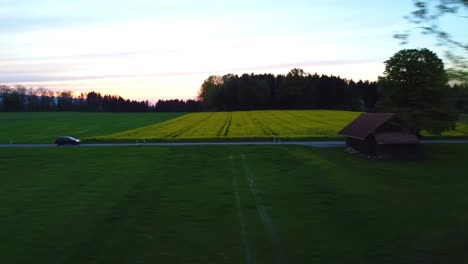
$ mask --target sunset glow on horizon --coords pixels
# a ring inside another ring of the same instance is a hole
[[[201,83],[211,75],[254,73],[286,74],[292,68],[303,68],[306,72],[339,76],[350,79],[376,80],[384,71],[383,62],[400,49],[411,47],[428,47],[438,51],[433,43],[429,43],[422,37],[417,38],[410,46],[402,46],[391,36],[409,27],[402,17],[412,11],[413,1],[339,1],[258,1],[190,1],[186,0],[166,1],[136,0],[132,1],[88,0],[51,1],[41,0],[0,0],[0,30],[2,34],[0,41],[0,83],[10,85],[20,84],[29,87],[46,87],[56,91],[71,90],[76,93],[94,91],[109,94],[117,94],[126,98],[153,101],[172,98],[191,99],[196,97]]]

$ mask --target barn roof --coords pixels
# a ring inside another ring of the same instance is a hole
[[[356,138],[364,140],[377,129],[390,120],[395,117],[395,113],[363,113],[344,128],[337,134],[341,135]]]
[[[374,134],[377,144],[383,144],[381,145],[390,144],[419,144],[420,142],[418,138],[414,135],[410,133],[406,132],[382,132]]]

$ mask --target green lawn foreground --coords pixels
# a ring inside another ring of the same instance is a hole
[[[11,139],[13,144],[24,143],[52,143],[55,137],[60,136],[72,136],[80,139],[84,137],[103,135],[136,128],[165,121],[183,115],[183,113],[97,113],[75,112],[50,112],[28,113],[10,113],[0,112],[0,144],[9,144]]]
[[[0,263],[246,263],[246,251],[254,263],[273,263],[282,258],[292,263],[468,263],[468,197],[466,193],[468,166],[465,161],[468,151],[467,145],[424,145],[426,156],[422,161],[394,161],[372,160],[343,153],[342,149],[317,149],[298,146],[239,146],[78,148],[72,147],[28,149],[0,148],[0,235],[3,239],[0,248]],[[271,228],[264,224],[266,220],[271,221]]]

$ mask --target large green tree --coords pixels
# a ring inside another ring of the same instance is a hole
[[[416,133],[420,133],[421,130],[426,130],[438,134],[446,130],[455,128],[455,123],[457,116],[448,103],[448,99],[446,94],[449,89],[447,75],[442,60],[433,52],[427,49],[407,49],[397,52],[395,55],[385,62],[385,70],[384,77],[380,78],[380,83],[383,90],[384,98],[382,103],[381,110],[397,113],[400,118]]]
[[[209,78],[204,81],[199,91],[198,95],[198,99],[203,102],[205,108],[211,110],[215,110],[216,106],[217,98],[222,88],[223,82],[223,80],[221,76],[210,76]]]

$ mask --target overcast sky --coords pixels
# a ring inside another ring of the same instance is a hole
[[[312,73],[339,75],[346,78],[375,80],[384,70],[383,62],[403,47],[391,35],[410,27],[402,17],[413,10],[412,0],[326,0],[290,0],[286,1],[240,0],[230,1],[144,0],[0,0],[0,83],[33,86],[42,86],[57,90],[89,91],[95,90],[134,99],[185,98],[195,98],[201,84],[210,75],[221,75],[227,73],[287,73],[291,68],[298,67]],[[438,50],[428,39],[419,36],[408,47],[426,47]],[[456,30],[456,21],[447,24]]]

